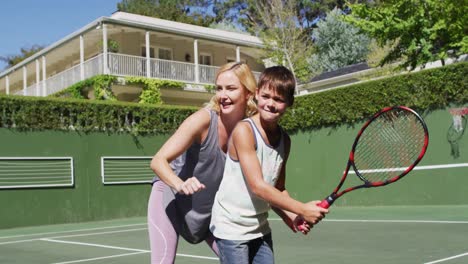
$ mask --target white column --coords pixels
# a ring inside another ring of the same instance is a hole
[[[146,77],[149,78],[151,77],[150,60],[150,32],[148,31],[146,31],[145,35],[145,39],[146,57]]]
[[[26,66],[24,66],[22,67],[23,71],[23,95],[26,95],[27,81],[27,71]]]
[[[40,96],[41,95],[40,90],[40,63],[38,59],[35,60],[36,68],[36,96]]]
[[[7,75],[5,80],[6,82],[6,94],[9,95],[10,91],[10,86],[9,88],[10,85],[9,80],[9,76]]]
[[[240,62],[240,48],[238,45],[236,48],[236,62]]]
[[[46,96],[46,91],[47,87],[46,80],[46,60],[45,56],[42,56],[42,87],[42,96]]]
[[[194,63],[195,83],[199,83],[199,66],[198,62],[199,58],[198,53],[198,41],[196,38],[194,41]]]
[[[84,78],[84,42],[83,35],[80,35],[79,41],[80,43],[80,80],[84,80],[85,76]]]
[[[102,25],[103,37],[103,73],[105,74],[109,74],[108,63],[108,58],[107,35],[107,25],[105,24]]]

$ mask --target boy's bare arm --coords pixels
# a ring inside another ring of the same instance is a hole
[[[307,222],[314,223],[320,220],[328,210],[319,207],[311,203],[302,203],[288,196],[284,196],[281,191],[265,182],[263,179],[262,171],[260,163],[257,157],[254,145],[255,144],[253,132],[249,124],[244,123],[240,123],[233,132],[232,137],[232,143],[235,150],[247,183],[252,192],[259,197],[270,203],[270,205],[302,216]],[[284,173],[282,176],[284,182]]]

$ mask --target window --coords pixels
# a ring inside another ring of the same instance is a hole
[[[141,49],[141,55],[142,57],[146,57],[146,48],[144,45]],[[155,56],[155,51],[154,53],[155,49],[152,47],[150,47],[150,58],[154,58]]]
[[[158,48],[158,58],[161,59],[168,60],[172,60],[172,49],[166,48]]]
[[[212,65],[212,58],[211,54],[200,54],[199,59],[199,64],[206,65]]]
[[[227,63],[234,62],[238,61],[235,59],[237,58],[231,57],[227,57],[226,60]],[[246,60],[245,59],[241,59],[240,61],[246,64],[247,64]]]

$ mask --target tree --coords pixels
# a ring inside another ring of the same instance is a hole
[[[214,7],[214,11],[218,20],[222,20],[226,22],[237,26],[248,33],[257,35],[256,29],[256,25],[262,24],[260,19],[256,7],[256,0],[226,0],[224,1],[215,1]],[[259,0],[264,4],[266,3],[266,0]]]
[[[227,31],[244,34],[249,34],[241,29],[242,28],[237,27],[233,24],[223,20],[223,21],[216,23],[217,22],[212,23],[209,27],[214,29],[218,29],[222,30]]]
[[[344,15],[340,9],[334,9],[333,11],[329,12],[325,19],[318,22],[317,27],[314,31],[314,42],[315,54],[309,59],[310,67],[313,72],[330,71],[349,65],[364,61],[369,50],[370,38],[363,34],[360,34],[358,28],[350,24],[345,22],[342,18]]]
[[[298,26],[298,22],[296,14],[296,1],[292,0],[288,1],[276,0],[270,0],[268,5],[263,2],[257,2],[256,7],[261,23],[256,25],[256,30],[260,32],[260,36],[265,46],[265,57],[270,59],[276,64],[284,65],[292,71],[296,78],[305,80],[308,76],[308,71],[306,58],[312,53],[312,44],[310,39],[302,28]]]
[[[120,11],[154,17],[174,21],[208,27],[208,26],[214,22],[219,22],[213,12],[212,8],[217,0],[123,0],[117,4],[117,10]]]
[[[377,40],[380,45],[393,43],[392,48],[379,64],[383,65],[403,57],[404,61],[401,67],[408,67],[412,70],[418,66],[423,66],[428,62],[439,60],[444,64],[446,58],[468,52],[468,28],[466,22],[468,18],[468,13],[465,8],[468,4],[468,0],[389,0],[374,8],[370,8],[363,4],[351,4],[352,16],[348,16],[348,21],[352,23]]]
[[[317,22],[325,18],[330,11],[336,8],[343,10],[345,4],[345,0],[320,0],[316,1],[304,0],[299,0],[298,5],[297,12],[298,20],[302,28],[308,31],[309,36],[312,36],[313,28],[317,28]]]
[[[257,30],[259,25],[262,25],[262,19],[256,4],[265,5],[270,5],[275,1],[269,0],[227,0],[225,1],[215,1],[215,6],[214,10],[218,17],[225,20],[238,25],[249,33],[258,34]],[[318,20],[325,17],[327,12],[332,11],[335,7],[342,9],[345,3],[345,0],[318,0],[314,1],[306,0],[295,0],[293,2],[295,9],[295,15],[297,26],[301,28],[310,36],[312,35],[312,29],[315,27]],[[283,4],[285,4],[289,1],[282,0]]]
[[[36,53],[43,49],[44,47],[40,45],[34,45],[30,47],[21,48],[20,50],[20,54],[14,55],[2,56],[0,57],[0,61],[2,61],[6,63],[7,64],[6,68],[12,67],[13,66],[17,64]]]

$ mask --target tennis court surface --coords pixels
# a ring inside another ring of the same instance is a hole
[[[358,263],[362,264],[373,263],[442,263],[447,264],[468,263],[468,206],[422,206],[402,207],[398,206],[372,207],[332,207],[331,212],[323,222],[318,225],[306,236],[291,232],[274,213],[270,215],[274,241],[276,263],[282,264],[307,263]],[[145,218],[130,218],[117,220],[8,229],[0,230],[0,264],[10,263],[101,263],[149,263],[150,257]],[[203,243],[195,246],[181,240],[176,263],[219,263],[216,257]]]

